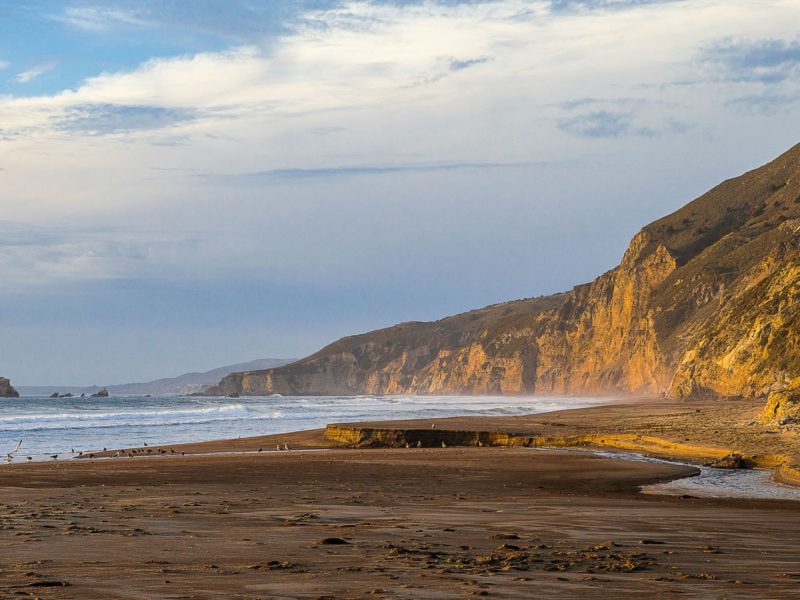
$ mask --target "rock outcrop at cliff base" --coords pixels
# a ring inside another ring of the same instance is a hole
[[[11,384],[10,380],[7,378],[0,377],[0,397],[7,398],[12,398],[19,397],[19,393],[17,391]]]
[[[205,393],[210,395],[447,394],[666,394],[679,397],[733,396],[764,397],[800,386],[800,144],[767,165],[723,183],[672,214],[646,226],[633,239],[618,266],[589,283],[557,295],[503,303],[428,323],[413,322],[341,339],[309,357],[280,368],[231,374]]]
[[[783,426],[784,425],[800,425],[800,388],[795,388],[776,391],[769,394],[766,405],[760,416],[759,420],[762,424]]]

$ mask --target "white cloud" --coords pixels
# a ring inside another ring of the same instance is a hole
[[[219,52],[150,60],[133,71],[101,74],[84,81],[77,89],[46,97],[0,101],[0,110],[6,130],[30,127],[57,129],[58,120],[72,107],[88,108],[94,105],[202,110],[208,120],[272,116],[280,118],[336,109],[360,110],[365,107],[437,99],[441,105],[450,93],[462,91],[495,103],[512,92],[530,100],[566,101],[579,92],[619,96],[621,90],[643,96],[642,85],[659,86],[688,73],[694,54],[715,35],[710,20],[721,20],[718,31],[749,30],[774,24],[799,13],[790,3],[774,1],[769,18],[746,5],[723,9],[719,3],[670,3],[585,13],[554,12],[548,2],[503,1],[458,5],[428,3],[401,7],[355,2],[330,10],[307,13],[296,30],[266,47],[247,46]],[[89,29],[110,22],[134,22],[136,18],[128,13],[91,7],[67,9],[64,14]],[[29,82],[55,65],[49,62],[19,74],[18,81]],[[678,27],[685,34],[657,47],[652,42]]]
[[[0,221],[3,236],[0,240],[0,271],[15,273],[16,292],[24,292],[33,287],[82,280],[98,281],[140,276],[146,274],[150,277],[173,276],[180,271],[180,264],[176,264],[176,257],[192,254],[200,257],[208,266],[214,263],[214,235],[206,235],[202,239],[192,234],[119,227],[80,227],[47,226],[5,221]]]
[[[224,174],[327,172],[334,168],[366,178],[377,176],[362,165],[376,165],[394,181],[415,176],[391,165],[442,164],[522,164],[581,159],[603,148],[601,160],[654,156],[688,146],[700,153],[711,138],[734,147],[737,135],[750,135],[735,107],[725,101],[755,95],[758,82],[705,80],[696,58],[720,39],[794,40],[800,5],[789,0],[742,3],[708,0],[661,3],[609,2],[604,10],[559,11],[546,1],[499,0],[456,5],[427,2],[403,7],[352,1],[332,10],[308,12],[290,33],[266,43],[148,61],[133,70],[97,74],[73,89],[37,97],[0,97],[0,150],[3,217],[33,222],[69,219],[75,222],[111,223],[120,218],[143,224],[152,220],[197,231],[231,228],[267,220],[276,238],[303,218],[300,206],[311,198],[336,196],[343,206],[315,205],[315,210],[335,222],[356,201],[351,177],[275,192],[281,177],[263,177],[265,190],[247,200],[248,222],[231,220],[229,205],[243,200],[225,185]],[[157,261],[133,261],[111,253],[89,258],[82,243],[65,244],[56,256],[74,256],[76,260],[36,261],[36,270],[84,277],[90,271],[115,274],[114,261],[149,270]],[[133,15],[98,9],[69,9],[61,16],[77,28],[101,30],[119,23],[136,24]],[[180,253],[178,244],[159,248],[159,263],[201,273],[206,263]],[[218,261],[235,258],[258,272],[269,236],[252,242],[264,251],[244,256],[224,247]],[[485,178],[510,188],[531,184],[518,170]],[[797,83],[789,78],[775,84],[770,99],[797,98]],[[758,121],[762,149],[773,133],[791,130],[784,123]],[[318,250],[313,239],[303,249],[287,242],[297,257]],[[409,203],[439,191],[413,188]],[[360,194],[381,199],[383,193],[365,184]],[[12,256],[3,268],[25,262]]]
[[[144,21],[134,13],[130,11],[100,7],[66,7],[62,13],[52,16],[53,19],[67,24],[75,28],[91,32],[97,32],[106,31],[117,25],[143,25]]]
[[[52,70],[56,66],[56,62],[47,62],[38,65],[30,69],[21,72],[16,76],[16,80],[21,83],[27,83]]]

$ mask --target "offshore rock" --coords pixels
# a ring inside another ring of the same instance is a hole
[[[11,384],[10,380],[6,378],[0,377],[0,397],[11,398],[19,397],[19,393],[17,391]]]

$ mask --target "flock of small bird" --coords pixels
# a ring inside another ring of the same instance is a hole
[[[134,456],[143,454],[150,455],[154,453],[153,449],[149,447],[148,443],[144,441],[143,447],[130,450],[122,450],[114,453],[111,458],[116,458],[124,456],[130,458]],[[15,449],[6,454],[6,462],[11,462],[16,454],[22,447],[22,440],[20,440]],[[176,450],[172,449],[166,450],[157,447],[155,450],[158,454],[177,454]],[[276,444],[276,451],[290,451],[288,444]],[[76,452],[74,448],[69,452],[73,457],[84,458],[84,452],[80,451]],[[53,454],[48,456],[53,460],[57,460],[60,454]],[[95,453],[86,453],[87,458],[95,458]],[[32,461],[34,456],[26,456],[28,461]],[[107,448],[103,447],[102,451],[107,453]],[[180,455],[185,456],[185,452],[181,450]],[[258,453],[263,452],[263,448],[259,448]]]

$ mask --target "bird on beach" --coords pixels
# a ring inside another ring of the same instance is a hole
[[[55,460],[57,459],[59,455],[57,454],[53,454],[55,455],[51,455],[50,457]]]
[[[145,441],[143,444],[146,448],[148,445]]]
[[[263,448],[259,448],[258,451],[259,453],[263,452]]]
[[[288,444],[284,444],[284,451],[289,451],[289,449]]]
[[[31,461],[32,460],[32,456],[27,456],[27,458],[26,456],[27,460]]]
[[[276,450],[279,451],[281,450],[281,447],[278,443],[276,446]]]
[[[21,439],[15,448],[15,449],[8,453],[7,452],[6,458],[7,456],[7,462],[11,462],[13,458],[13,455],[18,452],[22,445],[22,441]]]

